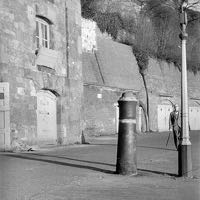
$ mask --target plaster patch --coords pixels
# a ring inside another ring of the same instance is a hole
[[[17,93],[20,95],[25,95],[25,89],[21,87],[18,87],[17,89]]]
[[[56,8],[53,9],[49,7],[48,8],[48,18],[53,22],[57,21],[56,20],[56,13],[54,9]]]
[[[36,96],[36,90],[34,84],[32,80],[29,81],[30,87],[30,95],[32,96]]]
[[[61,71],[63,75],[66,75],[66,69],[64,68],[62,68]]]
[[[67,130],[65,125],[63,125],[63,137],[67,137]]]
[[[35,17],[35,13],[33,8],[31,6],[27,6],[27,14],[29,21],[33,21]]]

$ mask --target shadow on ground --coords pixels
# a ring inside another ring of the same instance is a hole
[[[178,151],[174,149],[164,148],[159,147],[147,146],[143,146],[139,145],[141,146],[136,146],[142,148],[155,149],[163,150],[172,151]]]
[[[114,172],[110,170],[107,170],[91,166],[82,165],[78,164],[74,164],[60,161],[44,159],[41,158],[39,158],[46,155],[42,155],[42,156],[39,154],[37,155],[38,157],[34,157],[30,156],[34,154],[22,154],[18,155],[6,154],[3,156],[8,156],[10,157],[22,159],[31,160],[42,162],[46,162],[47,163],[60,165],[65,166],[73,167],[78,168],[87,169],[95,171],[97,171],[110,174],[114,174]],[[49,156],[47,157],[51,157],[53,156]],[[74,161],[76,160],[74,159],[73,159]],[[66,157],[65,159],[67,159]],[[26,156],[27,155],[29,156]]]
[[[91,171],[96,171],[108,174],[116,174],[116,172],[111,170],[104,169],[97,167],[86,165],[76,164],[63,161],[54,160],[57,159],[64,159],[66,160],[80,162],[92,164],[96,164],[110,166],[114,168],[117,165],[101,162],[97,162],[79,159],[72,158],[61,156],[52,155],[35,153],[23,154],[23,153],[21,154],[4,154],[4,156],[7,156],[15,158],[30,160],[42,162],[59,165],[77,168],[86,169],[93,170]],[[177,177],[177,175],[175,174],[165,172],[149,170],[147,169],[142,169],[138,168],[138,175],[140,176],[144,175],[144,172],[149,173],[161,175],[165,175]],[[47,158],[53,158],[51,159],[45,159]],[[33,157],[33,156],[37,156],[38,157]]]

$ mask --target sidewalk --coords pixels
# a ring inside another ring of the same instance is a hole
[[[172,137],[170,138],[168,147],[165,144],[169,133],[157,133],[138,136],[137,149],[137,156],[138,176],[123,176],[114,174],[115,170],[117,145],[117,136],[106,137],[86,138],[88,145],[76,145],[55,149],[56,148],[26,153],[0,153],[0,199],[3,200],[67,200],[106,200],[170,200],[174,199],[179,200],[200,200],[200,151],[199,147],[200,141],[200,132],[191,132],[193,164],[193,172],[194,178],[181,178],[177,177],[177,152],[174,147]]]

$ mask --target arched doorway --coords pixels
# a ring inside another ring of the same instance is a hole
[[[10,112],[9,95],[9,83],[5,82],[1,82],[0,85],[0,152],[1,150],[5,151],[5,150],[10,148]]]
[[[39,143],[46,144],[56,144],[57,140],[57,108],[56,97],[51,91],[47,90],[42,90],[37,93],[37,138]]]
[[[200,104],[199,100],[193,100],[193,98],[191,104],[193,105],[189,107],[189,122],[190,130],[200,130],[200,122],[199,124],[200,120]]]
[[[118,103],[114,103],[115,111],[115,133],[118,134],[119,122],[119,108]]]
[[[163,131],[168,131],[169,129],[169,118],[170,114],[173,110],[173,106],[174,104],[171,100],[167,99],[162,99],[160,104],[158,104],[157,109],[157,117],[158,131],[162,132]]]

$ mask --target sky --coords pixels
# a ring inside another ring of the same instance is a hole
[[[192,8],[195,10],[198,10],[200,13],[200,0],[188,0],[188,2],[189,4],[197,2],[199,3],[195,4],[196,5]]]

